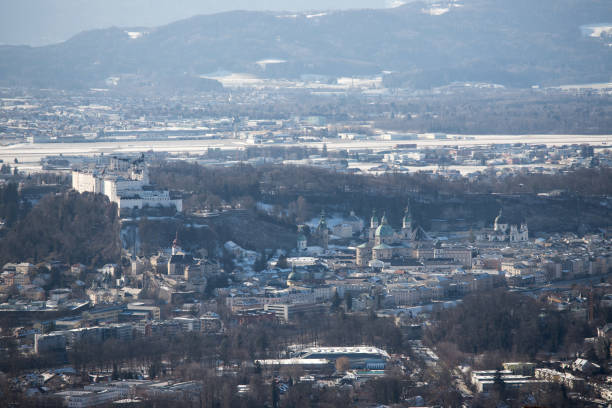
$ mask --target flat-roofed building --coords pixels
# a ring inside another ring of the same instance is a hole
[[[327,307],[321,304],[289,304],[285,303],[281,304],[278,304],[268,304],[264,305],[264,311],[269,311],[275,313],[278,319],[286,323],[291,322],[297,315],[304,314],[312,314],[323,313]]]
[[[94,308],[89,310],[82,313],[82,320],[91,324],[106,323],[117,323],[119,315],[123,310],[123,306],[110,306],[108,307]]]
[[[539,380],[535,380],[531,377],[523,375],[514,374],[508,370],[486,370],[482,371],[473,371],[471,378],[472,383],[476,388],[478,392],[489,392],[495,385],[496,381],[501,380],[507,388],[519,388],[523,386],[539,382]]]
[[[390,357],[386,351],[372,346],[353,346],[349,347],[310,347],[298,348],[291,357],[301,359],[325,359],[334,362],[341,357],[345,357],[349,359],[351,368],[383,369]]]
[[[83,408],[103,405],[111,403],[116,400],[120,399],[120,394],[117,390],[109,389],[105,389],[101,390],[91,391],[85,390],[65,391],[54,394],[57,397],[61,398],[69,408]]]
[[[147,305],[143,303],[138,302],[136,303],[129,303],[127,307],[128,310],[147,312],[151,318],[151,319],[155,320],[159,320],[160,318],[160,308],[157,306],[151,305]]]
[[[36,354],[49,352],[52,351],[60,351],[66,349],[66,338],[62,332],[54,332],[47,334],[34,334],[34,351]]]
[[[260,365],[265,368],[276,370],[280,369],[281,367],[294,366],[298,366],[308,371],[319,370],[330,366],[331,364],[330,360],[324,359],[311,359],[291,358],[286,359],[278,359],[256,360],[255,363]]]

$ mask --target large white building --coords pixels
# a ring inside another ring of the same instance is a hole
[[[64,391],[54,394],[57,397],[63,400],[65,405],[70,408],[84,408],[98,406],[112,403],[120,398],[120,394],[118,390],[110,389],[104,389],[102,390],[91,391],[85,390],[78,390]]]
[[[373,346],[365,346],[333,347],[305,347],[295,346],[296,350],[292,354],[292,358],[306,359],[327,360],[335,362],[337,358],[344,357],[348,358],[351,368],[380,369],[384,369],[386,364],[390,357],[386,351]]]
[[[172,198],[168,191],[153,190],[149,185],[148,171],[145,165],[141,163],[132,165],[129,169],[117,169],[117,165],[113,170],[104,169],[100,170],[73,170],[72,175],[72,188],[79,192],[92,192],[106,195],[110,201],[117,204],[119,211],[123,209],[141,209],[145,207],[175,207],[178,212],[182,211],[182,199]]]

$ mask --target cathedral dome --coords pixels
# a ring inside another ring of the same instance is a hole
[[[375,236],[378,237],[388,237],[393,236],[394,232],[393,227],[389,226],[387,220],[386,215],[383,215],[381,219],[381,223],[377,228],[375,232]]]
[[[386,224],[382,224],[376,229],[375,234],[376,237],[388,237],[393,235],[394,233],[392,227],[385,223]]]

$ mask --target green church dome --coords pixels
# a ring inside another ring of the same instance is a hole
[[[385,223],[386,224],[381,224],[376,230],[375,232],[375,236],[380,237],[387,237],[391,236],[395,233],[394,232],[392,227]]]
[[[375,232],[375,236],[378,237],[388,237],[393,236],[394,232],[393,227],[389,226],[387,220],[386,215],[383,215],[381,219],[381,225],[378,226]]]

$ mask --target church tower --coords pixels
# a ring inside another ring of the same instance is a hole
[[[520,241],[525,242],[529,240],[529,236],[527,223],[525,222],[523,222],[520,227],[519,240]]]
[[[494,231],[500,233],[506,234],[506,233],[508,229],[508,224],[504,216],[503,215],[502,210],[501,208],[498,215],[495,219],[494,224]]]
[[[303,229],[303,225],[299,225],[298,228],[297,244],[297,248],[298,252],[302,252],[307,250],[307,239],[304,233]]]
[[[328,249],[329,233],[328,226],[327,226],[325,210],[322,210],[319,223],[317,227],[317,235],[320,241],[322,247],[326,250]]]
[[[372,212],[372,215],[370,221],[370,227],[368,233],[368,237],[371,242],[374,239],[376,230],[379,225],[378,217],[376,216],[376,212],[375,208]]]
[[[177,255],[181,253],[182,251],[182,250],[179,244],[178,235],[178,229],[176,232],[175,239],[173,240],[171,253],[173,254],[171,255]]]
[[[402,239],[410,239],[412,235],[413,226],[411,210],[409,205],[407,205],[402,222],[402,228],[401,232],[402,236]]]
[[[371,229],[375,229],[378,227],[379,223],[378,218],[376,215],[376,211],[375,208],[372,212],[372,214],[370,222],[370,227]]]

